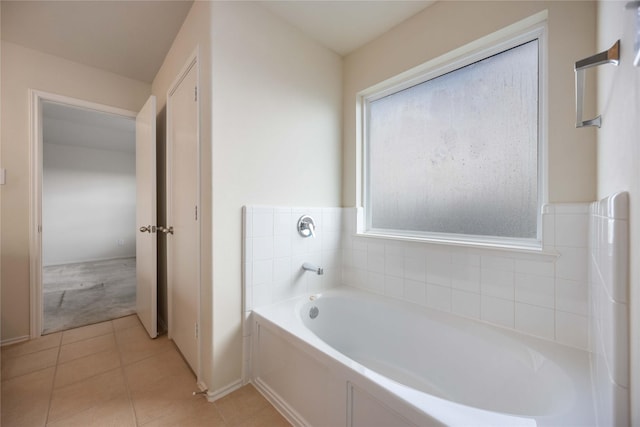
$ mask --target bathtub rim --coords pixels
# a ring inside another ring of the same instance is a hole
[[[483,419],[486,426],[532,427],[537,426],[533,418],[498,413],[465,405],[421,392],[391,380],[347,357],[316,337],[317,341],[327,348],[319,349],[314,341],[310,342],[286,329],[277,323],[259,313],[254,313],[253,325],[265,326],[272,333],[283,338],[296,349],[324,365],[337,377],[346,378],[347,388],[353,386],[362,389],[417,426],[423,425],[426,417],[433,421],[430,426],[461,426],[477,425],[478,419]],[[264,381],[255,375],[255,367],[252,367],[251,383],[293,424],[301,427],[310,425],[297,411],[281,399],[275,391]],[[423,408],[434,404],[440,408],[439,418],[435,418]],[[315,336],[309,330],[309,334]],[[258,335],[254,333],[254,339]]]
[[[506,423],[504,425],[535,425],[535,420],[553,419],[552,417],[542,416],[515,415],[478,408],[425,393],[396,382],[358,363],[329,345],[305,326],[301,317],[301,307],[309,302],[311,298],[321,298],[325,296],[340,296],[350,298],[363,296],[411,310],[421,312],[450,321],[468,323],[474,327],[485,328],[506,336],[547,355],[551,353],[550,359],[562,367],[574,383],[576,389],[588,390],[588,418],[595,421],[589,366],[588,352],[556,342],[528,335],[509,329],[440,311],[408,302],[387,297],[347,286],[342,286],[319,293],[310,293],[266,306],[257,308],[252,311],[252,326],[262,323],[294,345],[298,349],[323,364],[333,364],[332,368],[347,376],[350,372],[366,383],[374,384],[403,402],[405,406],[427,416],[432,416],[424,410],[425,405],[439,404],[463,416],[459,417],[449,414],[442,415],[446,425],[465,424],[464,420],[486,418],[488,424]],[[567,359],[556,362],[556,352],[563,353]],[[251,379],[255,384],[255,370],[252,366]],[[577,411],[574,406],[570,412]],[[583,394],[581,401],[586,399]],[[389,392],[394,389],[396,393]]]

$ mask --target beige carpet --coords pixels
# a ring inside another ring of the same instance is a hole
[[[43,333],[45,334],[114,319],[135,313],[136,298],[136,261],[134,257],[112,260],[50,266],[43,268],[43,304],[44,308]]]

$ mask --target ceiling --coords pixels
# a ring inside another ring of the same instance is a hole
[[[173,0],[117,1],[87,0],[64,1],[58,0],[33,1],[27,0],[0,0],[2,39],[30,48],[151,84],[162,63],[194,0]],[[373,0],[280,1],[258,1],[263,6],[323,45],[341,55],[347,54],[377,37],[434,2],[433,1]],[[46,143],[69,145],[134,152],[135,148],[135,121],[127,118],[45,101],[43,105],[43,121]]]
[[[47,101],[43,101],[43,144],[55,144],[116,151],[135,152],[135,118],[127,117]]]
[[[341,55],[346,55],[386,32],[403,21],[416,14],[435,1],[417,0],[408,1],[398,0],[362,0],[322,1],[306,0],[304,1],[264,1],[260,3],[274,14],[278,15],[326,47]]]
[[[103,1],[99,0],[81,1],[30,1],[26,0],[14,1],[1,0],[1,23],[2,39],[30,48],[70,60],[105,70],[140,81],[151,83],[162,63],[192,4],[192,0],[176,1]]]
[[[144,82],[151,83],[162,63],[194,0],[103,1],[99,0],[70,1],[52,0],[38,1],[20,0],[0,0],[2,39],[27,47]],[[376,0],[268,1],[257,2],[326,47],[341,55],[345,55],[382,34],[401,22],[430,5],[433,1]]]

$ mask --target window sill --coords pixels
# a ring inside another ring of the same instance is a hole
[[[514,255],[520,255],[524,257],[534,257],[538,259],[542,258],[550,260],[554,260],[560,256],[560,253],[555,250],[555,248],[545,247],[539,242],[529,244],[517,242],[491,242],[468,239],[456,239],[429,237],[407,236],[394,234],[390,234],[368,231],[370,232],[357,232],[354,236],[359,238],[363,238],[381,240],[389,240],[403,242],[410,242],[428,245],[467,248],[473,250],[504,252]]]

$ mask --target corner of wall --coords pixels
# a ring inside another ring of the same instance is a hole
[[[589,260],[590,314],[589,339],[592,362],[592,378],[598,426],[623,426],[630,425],[629,410],[630,401],[629,342],[629,279],[628,275],[629,263],[629,196],[626,192],[612,195],[592,204],[590,216],[589,239]]]

